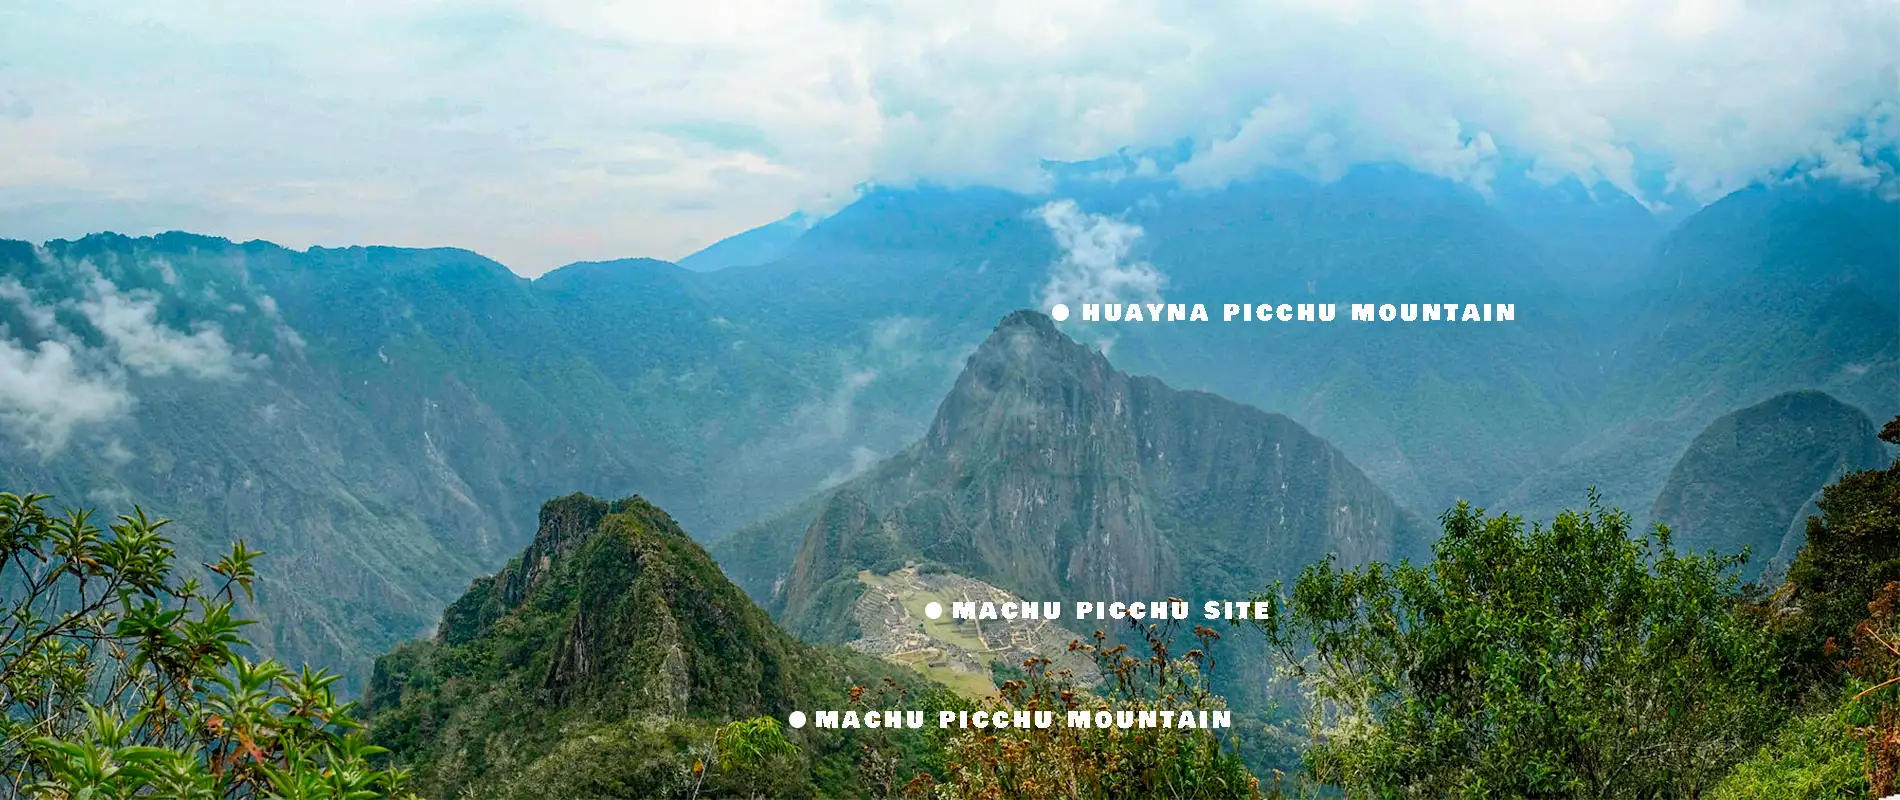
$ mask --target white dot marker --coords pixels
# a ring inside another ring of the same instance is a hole
[[[804,712],[800,711],[792,711],[788,716],[788,721],[791,727],[796,728],[803,728],[806,722],[806,716]]]
[[[934,620],[940,618],[943,612],[942,605],[934,601],[927,604],[925,608],[925,613],[927,617]]]
[[[1056,322],[1065,321],[1069,315],[1069,308],[1064,304],[1054,304],[1051,310],[1051,316]]]

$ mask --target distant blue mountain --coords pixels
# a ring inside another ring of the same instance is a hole
[[[0,483],[178,519],[181,544],[194,558],[240,534],[278,556],[259,593],[270,652],[348,668],[432,623],[444,603],[526,543],[538,502],[577,489],[615,497],[637,492],[668,508],[693,535],[713,538],[801,503],[919,440],[971,353],[1013,309],[1038,306],[1063,251],[1034,209],[1056,197],[1142,228],[1120,260],[1164,272],[1169,302],[1353,302],[1514,302],[1518,321],[1508,325],[1234,323],[1061,325],[1064,334],[1104,347],[1116,368],[1283,414],[1333,445],[1406,508],[1428,518],[1461,497],[1538,517],[1593,483],[1626,509],[1649,504],[1694,435],[1723,414],[1789,390],[1820,389],[1877,420],[1900,412],[1895,204],[1846,187],[1744,190],[1670,228],[1621,194],[1500,179],[1493,193],[1395,167],[1361,168],[1331,183],[1273,174],[1213,190],[1184,190],[1127,158],[1070,167],[1048,193],[1032,196],[990,188],[879,188],[813,225],[796,216],[732,237],[674,265],[640,259],[571,265],[530,281],[467,251],[351,248],[300,251],[182,234],[0,244],[0,344],[29,355],[83,348],[68,370],[80,390],[33,412],[57,420],[102,391],[136,401],[116,419],[75,428],[65,452],[50,457],[0,432]]]
[[[698,272],[708,272],[735,266],[753,266],[778,260],[795,241],[809,229],[811,220],[800,211],[782,219],[722,239],[676,262],[681,267]]]

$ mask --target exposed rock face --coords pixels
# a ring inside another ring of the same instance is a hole
[[[519,605],[536,582],[552,568],[554,562],[569,555],[596,530],[613,507],[577,494],[561,500],[547,503],[542,507],[537,535],[520,559],[518,565],[513,565],[505,572],[506,582],[502,587],[502,596],[508,607]]]
[[[1746,546],[1752,554],[1743,574],[1749,579],[1784,568],[1805,542],[1805,517],[1819,513],[1814,504],[1822,488],[1848,472],[1881,467],[1888,462],[1886,447],[1878,440],[1873,422],[1861,411],[1819,391],[1790,392],[1722,416],[1702,431],[1677,463],[1651,509],[1652,520],[1669,526],[1679,549],[1734,551]]]
[[[790,243],[769,236],[748,252],[784,255],[776,264],[695,272],[644,259],[570,265],[529,282],[473,252],[376,247],[300,250],[179,233],[32,244],[0,239],[0,346],[33,353],[43,342],[80,343],[105,366],[119,357],[83,309],[107,283],[130,310],[150,307],[151,333],[202,345],[209,330],[231,347],[234,371],[205,361],[123,364],[74,374],[133,407],[76,426],[0,425],[0,483],[112,514],[137,506],[171,520],[185,561],[209,561],[238,537],[264,552],[251,636],[265,655],[339,669],[353,693],[373,656],[427,628],[475,575],[495,569],[531,539],[536,504],[564,491],[652,497],[699,535],[715,536],[756,523],[918,440],[984,327],[1043,284],[1062,253],[1028,197],[990,189],[875,190]],[[1512,325],[1408,329],[1342,323],[1303,327],[1140,325],[1118,333],[1118,365],[1292,415],[1415,511],[1429,517],[1460,497],[1545,520],[1592,484],[1623,508],[1650,503],[1692,436],[1721,414],[1794,388],[1817,387],[1883,421],[1900,412],[1895,204],[1867,193],[1804,183],[1741,191],[1696,213],[1644,258],[1662,223],[1626,197],[1619,216],[1598,217],[1595,201],[1532,221],[1543,201],[1486,203],[1464,185],[1370,166],[1330,182],[1266,179],[1139,204],[1149,186],[1088,184],[1144,230],[1142,248],[1184,298],[1492,297],[1521,304]],[[721,562],[754,597],[770,597],[818,511],[816,501],[746,551],[721,550]],[[92,416],[69,390],[28,415]],[[71,437],[54,455],[20,435]]]
[[[1334,448],[1285,417],[1115,370],[1102,354],[1067,338],[1045,314],[1020,310],[1005,317],[969,361],[923,440],[831,493],[819,505],[785,574],[737,576],[749,588],[782,584],[767,600],[790,631],[813,641],[844,642],[859,635],[850,617],[864,588],[858,571],[886,574],[911,559],[935,562],[1029,600],[1241,599],[1331,553],[1347,563],[1421,555],[1430,534]],[[720,544],[722,552],[773,547],[766,534],[790,527],[779,523]]]

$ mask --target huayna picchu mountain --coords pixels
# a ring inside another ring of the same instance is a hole
[[[727,572],[777,614],[786,629],[811,641],[844,642],[857,637],[851,614],[865,587],[858,573],[887,574],[911,562],[934,564],[1032,600],[1244,599],[1331,553],[1348,563],[1421,555],[1431,539],[1428,531],[1332,446],[1289,419],[1201,392],[1175,390],[1153,378],[1130,376],[1113,368],[1103,353],[1068,338],[1046,314],[1022,309],[1006,316],[968,361],[924,438],[856,478],[779,518],[713,544]]]
[[[1651,509],[1652,520],[1669,526],[1680,549],[1732,553],[1746,546],[1752,552],[1742,574],[1749,579],[1787,567],[1804,543],[1807,517],[1821,514],[1816,504],[1823,487],[1851,472],[1882,467],[1891,460],[1867,414],[1819,390],[1788,392],[1719,417],[1695,438],[1675,466]]]
[[[378,660],[365,701],[377,743],[389,748],[396,762],[413,768],[425,795],[456,798],[471,790],[493,797],[661,797],[687,794],[695,758],[705,758],[716,727],[731,720],[767,715],[782,720],[792,710],[845,708],[852,686],[879,686],[887,676],[907,688],[924,685],[908,672],[848,651],[805,644],[784,633],[721,572],[669,515],[636,496],[611,503],[577,493],[544,504],[534,543],[498,573],[475,580],[467,593],[447,609],[433,639],[406,643]],[[842,796],[849,788],[819,785],[829,776],[847,776],[856,757],[849,732],[826,731],[823,735],[788,729],[800,762],[773,779],[779,783],[749,788],[773,796]],[[722,791],[713,775],[707,796]]]

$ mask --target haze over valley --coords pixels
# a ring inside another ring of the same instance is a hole
[[[0,5],[0,612],[0,796],[989,798],[1417,796],[1760,800],[1887,796],[1900,781],[1900,349],[1900,6],[1890,0],[1517,2],[1398,0],[1181,5],[1150,0],[924,3],[511,0],[359,3],[54,0]],[[1064,609],[1085,602],[1250,612],[1164,620],[956,614],[955,609]]]
[[[695,272],[650,259],[570,265],[531,281],[466,250],[294,249],[187,234],[5,244],[0,318],[6,326],[7,479],[118,507],[139,502],[204,547],[242,535],[271,554],[259,605],[271,653],[363,668],[372,654],[429,628],[438,609],[524,543],[538,503],[568,490],[651,497],[703,541],[782,517],[917,441],[988,330],[1013,309],[1067,299],[1307,298],[1348,291],[1355,297],[1511,298],[1518,318],[1507,325],[1438,327],[1066,323],[1059,326],[1124,369],[1284,415],[1327,441],[1410,514],[1427,520],[1460,499],[1545,519],[1594,484],[1611,503],[1646,512],[1695,434],[1720,416],[1790,390],[1818,390],[1876,420],[1900,411],[1894,204],[1870,190],[1813,180],[1740,191],[1670,226],[1632,202],[1527,188],[1513,201],[1396,167],[1364,167],[1331,184],[1284,176],[1200,193],[1132,179],[1064,185],[1054,200],[994,190],[878,189],[780,245],[768,263]],[[1563,212],[1607,231],[1589,262],[1547,226]],[[789,560],[807,520],[749,557]],[[1515,222],[1511,213],[1542,204],[1546,228]],[[734,576],[763,599],[747,568]]]

